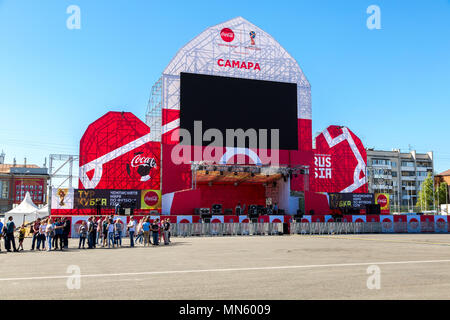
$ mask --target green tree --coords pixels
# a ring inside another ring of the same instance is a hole
[[[433,193],[434,195],[433,188],[433,179],[431,173],[432,172],[429,172],[427,177],[423,182],[421,186],[421,188],[418,195],[418,199],[416,205],[417,210],[422,211],[428,211],[432,209],[433,207]]]
[[[447,203],[448,184],[445,182],[441,182],[436,189],[436,202],[440,204],[444,204]]]

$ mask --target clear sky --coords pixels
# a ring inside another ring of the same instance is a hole
[[[390,150],[395,147],[407,152],[410,147],[420,152],[435,151],[435,171],[440,172],[450,168],[450,0],[410,1],[391,0],[349,1],[263,1],[229,0],[225,1],[77,0],[0,0],[0,148],[6,152],[6,161],[11,164],[14,156],[20,164],[26,156],[27,162],[41,165],[50,153],[78,153],[79,140],[88,125],[109,110],[130,111],[144,119],[150,88],[179,48],[208,27],[240,15],[272,35],[299,63],[312,86],[313,133],[321,131],[331,124],[346,125],[362,139],[366,147]],[[81,8],[81,30],[70,30],[66,28],[67,7],[73,4]],[[369,30],[366,25],[368,5],[377,4],[381,10],[381,30]]]

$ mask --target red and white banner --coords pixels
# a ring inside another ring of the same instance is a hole
[[[312,174],[310,175],[312,191],[319,192],[342,192],[347,193],[351,192],[364,193],[368,193],[366,173],[367,155],[364,146],[359,138],[351,131],[348,128],[340,126],[330,126],[316,137],[316,146]]]
[[[380,218],[382,230],[383,233],[393,233],[394,231],[394,221],[393,216],[389,215],[381,215]]]
[[[280,215],[270,215],[269,218],[269,222],[272,223],[283,223],[284,221],[284,216]]]
[[[109,112],[88,126],[80,142],[80,148],[79,189],[123,189],[142,190],[147,189],[160,190],[160,169],[161,147],[159,142],[152,142],[149,127],[130,112]]]
[[[249,220],[248,216],[239,216],[239,223],[249,223]]]
[[[440,233],[449,231],[447,229],[447,227],[448,217],[444,215],[442,216],[435,216],[434,218],[435,228],[434,232],[438,232]]]
[[[193,223],[192,218],[192,216],[183,216],[179,215],[181,216],[177,216],[177,223]]]
[[[211,223],[224,223],[224,216],[214,215],[211,218]]]
[[[362,223],[366,222],[366,216],[364,215],[353,215],[352,218],[352,222],[358,223]]]
[[[90,216],[74,216],[73,218],[72,216],[71,233],[71,237],[74,238],[78,238],[79,236],[79,229],[83,221],[87,221],[89,217]]]
[[[410,233],[416,233],[421,231],[420,220],[421,219],[417,216],[413,215],[408,215],[407,218],[407,231]]]

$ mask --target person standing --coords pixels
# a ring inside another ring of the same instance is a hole
[[[103,220],[100,216],[100,218],[98,218],[97,223],[97,232],[96,245],[99,245],[102,240],[101,241],[102,235],[102,226]]]
[[[64,248],[68,248],[68,240],[70,232],[71,224],[70,220],[66,217],[64,217],[63,224],[63,240]],[[63,249],[63,247],[61,247],[61,252]]]
[[[46,226],[45,233],[47,244],[47,251],[51,251],[52,245],[52,239],[54,235],[54,229],[53,222],[51,218],[49,218]]]
[[[58,248],[61,248],[62,249],[64,245],[63,236],[63,223],[61,220],[61,218],[57,218],[55,222],[55,229],[54,246],[54,250],[58,250]],[[59,241],[59,246],[58,244]]]
[[[19,239],[18,251],[23,251],[23,243],[25,236],[26,229],[24,224],[23,223],[19,230]]]
[[[103,236],[102,238],[103,240],[102,247],[106,247],[108,240],[108,222],[106,216],[103,220],[102,225],[102,232]]]
[[[159,223],[159,219],[155,219],[151,226],[153,241],[153,245],[159,245],[159,238],[158,240],[160,228]]]
[[[39,233],[37,240],[37,250],[41,251],[40,250],[41,245],[42,243],[42,250],[45,250],[45,234],[46,224],[45,220],[41,220],[41,224],[40,224],[38,233]]]
[[[95,218],[96,217],[90,217],[88,221],[88,248],[91,249],[95,248],[97,246],[95,245],[96,241],[95,241],[97,230],[97,224]]]
[[[11,215],[8,219],[8,221],[5,225],[5,247],[7,251],[8,252],[12,252],[11,249],[11,244],[15,253],[16,252],[18,251],[16,248],[14,236],[14,232],[16,228],[16,227],[13,221],[13,217]]]
[[[110,219],[108,223],[107,229],[108,231],[107,235],[108,241],[108,248],[110,248],[110,244],[112,243],[114,249],[115,244],[114,241],[114,223],[112,219]]]
[[[38,217],[32,226],[32,230],[31,228],[33,234],[32,241],[32,245],[31,250],[34,250],[35,248],[36,241],[38,240],[39,234],[39,228],[41,223],[41,219],[39,218]]]
[[[115,240],[118,247],[122,247],[122,234],[123,226],[121,220],[118,218],[115,223],[114,226],[115,236]]]
[[[163,228],[163,232],[164,244],[167,245],[169,244],[169,238],[170,224],[169,219],[165,219],[164,221]]]
[[[136,228],[136,232],[135,243],[139,243],[142,244],[143,242],[143,227],[142,229],[143,221],[145,219],[141,218],[137,224]]]
[[[0,253],[1,251],[1,240],[3,236],[4,232],[4,228],[3,228],[4,226],[1,220],[0,223]]]
[[[96,202],[96,207],[97,215],[100,216],[101,214],[101,201],[99,198]]]
[[[148,247],[151,243],[150,238],[150,225],[149,218],[147,217],[145,218],[144,219],[144,223],[143,221],[142,227],[144,239],[144,246],[148,245]]]
[[[128,231],[130,240],[130,247],[134,247],[134,236],[136,229],[136,222],[134,218],[132,217],[131,216],[130,221],[127,227],[128,227]]]
[[[82,221],[82,223],[80,227],[79,228],[78,232],[80,237],[79,242],[79,246],[78,248],[80,249],[82,244],[83,249],[85,249],[85,243],[87,235],[87,228],[86,221]]]

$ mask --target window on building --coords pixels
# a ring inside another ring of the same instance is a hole
[[[397,177],[397,172],[396,171],[392,171],[392,177]]]
[[[408,167],[414,167],[414,162],[410,161],[402,161],[401,164],[401,166]]]
[[[8,199],[9,187],[8,181],[0,180],[0,199]]]
[[[418,171],[417,174],[418,177],[426,177],[428,173],[424,171]]]
[[[372,161],[372,165],[390,165],[390,161],[387,159],[373,159]]]

